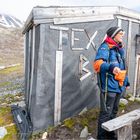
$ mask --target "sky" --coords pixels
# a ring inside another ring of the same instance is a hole
[[[38,6],[122,6],[126,8],[132,9],[137,11],[140,12],[140,0],[0,0],[0,12],[12,15],[14,16],[22,21],[26,21],[33,7]]]

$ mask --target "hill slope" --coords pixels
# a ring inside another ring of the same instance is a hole
[[[0,25],[4,27],[19,27],[19,28],[23,26],[23,24],[20,20],[13,16],[7,14],[1,13],[0,14]]]
[[[13,64],[18,62],[19,63],[23,63],[23,49],[24,51],[23,44],[24,46],[23,41],[24,43],[23,39],[22,30],[21,28],[6,28],[0,27],[0,57],[1,55],[0,60],[0,66],[3,65],[8,65]]]
[[[6,28],[0,27],[0,80],[0,95],[5,94],[3,95],[10,93],[14,93],[18,91],[22,91],[23,87],[24,76],[23,75],[24,67],[23,69],[24,55],[24,43],[22,31],[22,28]],[[8,67],[12,65],[14,65],[14,67]],[[7,67],[6,68],[2,70],[3,67]]]

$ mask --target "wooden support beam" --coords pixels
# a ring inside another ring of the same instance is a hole
[[[132,123],[129,124],[117,130],[117,136],[118,140],[132,140]]]

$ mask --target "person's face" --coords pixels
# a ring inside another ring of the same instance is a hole
[[[124,31],[120,31],[114,38],[115,41],[118,42],[118,43],[123,41]]]

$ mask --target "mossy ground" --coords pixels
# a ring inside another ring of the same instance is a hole
[[[19,138],[16,126],[15,124],[11,126],[8,126],[6,127],[7,131],[7,135],[4,135],[6,136],[2,139],[0,139],[1,140],[19,140]]]
[[[11,108],[9,107],[0,107],[0,126],[4,126],[12,123],[13,122],[13,118],[11,112]]]
[[[77,115],[73,117],[65,119],[60,125],[54,126],[56,127],[51,126],[46,130],[37,134],[34,134],[34,136],[30,138],[32,139],[30,140],[34,140],[41,139],[43,132],[47,131],[46,132],[48,133],[47,138],[48,140],[57,139],[79,139],[80,134],[82,129],[86,126],[88,127],[88,131],[93,138],[96,138],[97,132],[97,120],[99,113],[99,108],[95,108],[93,109],[87,110],[87,111],[80,115]],[[118,116],[122,115],[126,113],[134,110],[140,108],[140,102],[134,101],[135,102],[129,101],[127,105],[120,105],[118,113]],[[135,132],[140,140],[140,128],[139,123],[140,125],[140,120],[138,120],[136,124],[136,122],[134,122],[133,127],[133,132],[134,134]],[[128,95],[127,100],[129,97]]]
[[[0,108],[0,127],[5,127],[5,128],[7,131],[7,135],[4,135],[6,136],[2,139],[0,139],[1,140],[18,140],[17,137],[17,133],[18,135],[17,129],[13,121],[13,117],[11,113],[11,107],[5,106],[1,107]]]
[[[93,109],[87,110],[87,111],[80,115],[77,115],[70,118],[65,119],[61,124],[55,127],[51,126],[46,130],[42,131],[32,135],[30,138],[30,140],[37,140],[41,139],[42,136],[45,131],[47,131],[48,135],[48,139],[75,139],[77,138],[78,140],[81,131],[86,125],[88,128],[89,133],[95,138],[96,138],[97,124],[97,120],[99,112],[99,108],[95,108]],[[0,109],[0,126],[6,126],[8,133],[2,140],[18,140],[19,135],[17,129],[15,125],[9,126],[7,126],[13,123],[13,119],[10,106],[1,106]],[[140,103],[138,102],[132,102],[130,101],[127,105],[122,107],[120,105],[119,115],[129,112],[135,109],[140,108]],[[138,128],[137,124],[136,123],[134,129]],[[123,113],[122,110],[125,110]],[[135,130],[135,132],[137,131],[139,130]],[[137,133],[139,133],[138,131]]]

